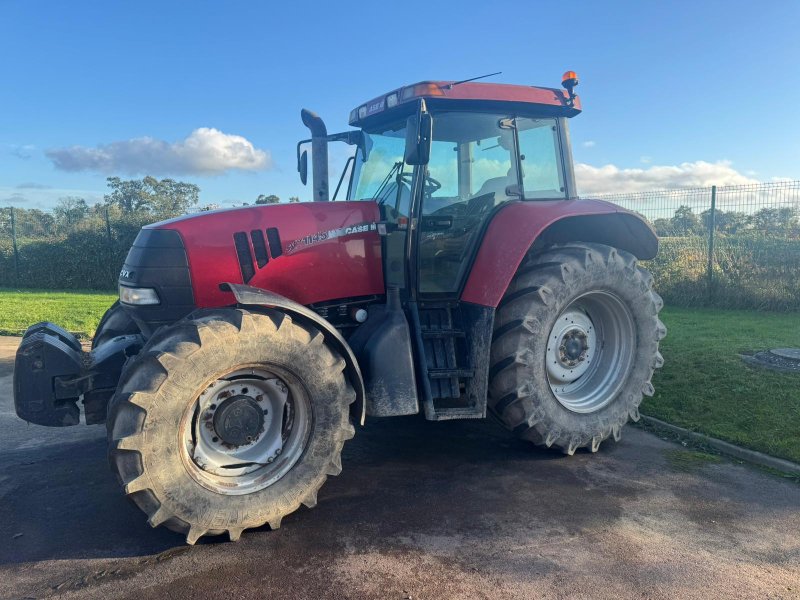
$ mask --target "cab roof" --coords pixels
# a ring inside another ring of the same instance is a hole
[[[563,89],[495,83],[440,81],[423,81],[402,87],[375,98],[355,108],[350,114],[349,124],[358,127],[367,127],[384,121],[411,115],[416,109],[418,99],[425,99],[427,107],[452,110],[507,111],[526,116],[556,116],[573,117],[581,112],[580,98],[576,97],[572,106],[568,102],[568,94]]]

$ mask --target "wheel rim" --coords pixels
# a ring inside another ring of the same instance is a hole
[[[299,459],[305,448],[311,427],[312,412],[307,392],[291,374],[256,368],[247,368],[234,371],[215,380],[199,394],[187,409],[182,420],[181,435],[182,456],[190,474],[203,486],[216,492],[231,495],[249,494],[272,485],[287,473]]]
[[[546,366],[548,382],[555,397],[568,410],[578,413],[590,413],[602,409],[612,400],[623,386],[632,365],[635,352],[635,325],[630,311],[623,301],[613,294],[603,291],[595,291],[583,295],[576,299],[565,308],[555,322],[548,337],[546,355]]]

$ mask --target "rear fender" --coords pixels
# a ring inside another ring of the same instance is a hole
[[[346,341],[332,324],[305,306],[273,292],[240,284],[226,283],[223,290],[233,292],[236,299],[237,304],[243,307],[264,307],[278,309],[285,312],[300,322],[307,322],[320,330],[328,341],[341,353],[347,364],[346,372],[356,393],[354,412],[358,419],[360,424],[364,425],[365,415],[365,387],[363,377],[358,363],[352,350]]]
[[[577,241],[601,243],[628,251],[642,261],[654,258],[658,249],[658,237],[644,218],[610,203],[596,200],[570,200],[566,201],[528,201],[511,203],[497,213],[487,228],[461,296],[461,300],[485,306],[497,307],[525,255],[533,249],[551,244]]]

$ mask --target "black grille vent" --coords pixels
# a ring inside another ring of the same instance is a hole
[[[277,228],[268,228],[266,232],[269,243],[270,251],[272,258],[276,258],[282,255],[282,247],[280,237]]]
[[[253,230],[251,233],[251,237],[256,260],[258,267],[262,268],[267,264],[269,259],[265,242],[264,233],[260,230]]]
[[[234,233],[234,241],[238,259],[244,283],[248,283],[253,277],[255,273],[254,265],[247,234],[243,232]]]
[[[233,234],[236,252],[244,283],[248,283],[255,275],[257,265],[259,269],[265,267],[271,258],[274,259],[282,255],[281,241],[277,228],[268,228],[266,232],[266,241],[263,230],[252,230],[248,238],[247,232],[237,232]],[[255,256],[256,264],[252,261]],[[267,243],[269,247],[269,254],[267,248]]]

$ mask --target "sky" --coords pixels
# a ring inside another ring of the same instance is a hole
[[[580,193],[623,192],[689,186],[719,185],[800,178],[800,76],[799,2],[795,0],[756,1],[588,2],[481,1],[437,2],[320,2],[86,1],[0,0],[0,206],[50,207],[63,196],[81,196],[91,203],[102,200],[107,176],[140,177],[148,174],[194,182],[201,188],[201,204],[231,205],[254,201],[259,194],[310,198],[310,188],[301,186],[295,167],[295,144],[308,135],[298,116],[303,106],[321,114],[331,132],[346,130],[349,111],[367,100],[408,83],[428,79],[458,80],[502,70],[495,82],[558,87],[564,70],[577,71],[583,111],[570,124]]]

